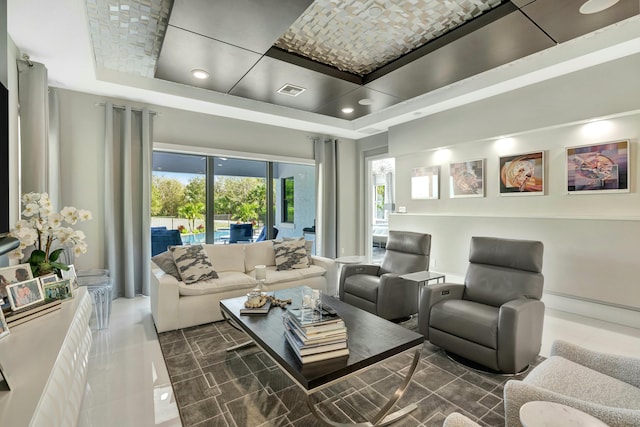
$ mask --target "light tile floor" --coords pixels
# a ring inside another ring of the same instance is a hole
[[[181,426],[179,415],[151,316],[148,297],[138,297],[133,299],[120,298],[114,301],[109,329],[95,332],[89,363],[88,382],[79,419],[79,426],[113,427],[142,426],[161,426],[166,427]],[[553,310],[547,309],[545,321],[541,354],[548,357],[553,339],[563,339],[595,350],[637,357],[640,353],[640,330]]]

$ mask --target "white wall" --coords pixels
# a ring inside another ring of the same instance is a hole
[[[481,235],[543,240],[545,247],[545,292],[636,310],[640,309],[640,288],[637,284],[637,243],[640,239],[640,199],[637,168],[640,158],[637,145],[640,137],[640,87],[637,78],[640,72],[640,54],[545,82],[394,127],[389,132],[389,152],[396,156],[396,204],[407,207],[408,215],[394,214],[390,221],[390,229],[421,231],[432,234],[432,269],[459,277],[466,272],[470,236]],[[630,192],[618,194],[567,195],[566,190],[565,147],[616,140],[630,139]],[[499,156],[530,152],[542,150],[546,153],[546,196],[500,197],[499,192]],[[486,197],[481,198],[449,199],[448,164],[452,162],[485,158]],[[440,200],[410,200],[411,168],[441,164]],[[610,130],[597,135],[585,133],[586,126],[578,121],[609,115]],[[497,143],[497,138],[508,135],[512,137],[511,144]]]
[[[60,97],[62,194],[63,204],[91,210],[95,219],[78,225],[87,236],[90,251],[77,260],[78,268],[96,268],[104,266],[103,205],[104,162],[103,157],[104,109],[100,104],[109,99],[117,105],[125,105],[127,101],[61,89],[56,89]],[[218,150],[262,156],[272,159],[280,157],[313,160],[312,135],[300,131],[150,105],[150,109],[158,113],[154,120],[154,142],[192,150]],[[341,140],[339,145],[341,160],[340,166],[341,186],[344,192],[341,197],[341,207],[345,207],[339,218],[341,225],[341,243],[347,252],[354,243],[355,173],[352,165],[355,161],[355,141]],[[129,102],[134,107],[145,106]]]

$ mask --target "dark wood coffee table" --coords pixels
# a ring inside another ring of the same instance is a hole
[[[417,408],[414,403],[396,412],[389,414],[394,404],[398,401],[409,384],[420,358],[421,343],[425,340],[423,336],[365,311],[342,302],[335,298],[323,295],[322,299],[323,303],[333,308],[342,318],[347,326],[349,357],[301,365],[284,337],[284,328],[282,319],[283,309],[274,306],[267,315],[240,315],[240,309],[244,307],[245,297],[222,300],[220,305],[223,315],[235,327],[244,332],[285,372],[307,393],[307,404],[314,415],[320,420],[329,425],[338,426],[344,425],[327,419],[317,411],[311,399],[312,394],[334,383],[390,357],[410,349],[416,348],[412,364],[403,382],[389,400],[369,422],[355,424],[361,426],[374,426],[390,424]],[[276,298],[293,300],[293,307],[299,306],[302,288],[298,287],[274,292]]]

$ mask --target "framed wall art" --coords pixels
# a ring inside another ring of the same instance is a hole
[[[451,198],[468,197],[484,197],[484,159],[476,160],[453,163],[449,164],[449,185]]]
[[[428,167],[420,167],[412,169],[411,184],[411,199],[439,199],[439,178],[440,166],[430,166]]]
[[[567,184],[567,190],[569,194],[612,193],[629,192],[629,140],[624,140],[566,148]]]
[[[500,167],[500,178],[499,187],[501,196],[530,195],[544,195],[544,172],[545,160],[544,151],[500,157],[499,161]]]

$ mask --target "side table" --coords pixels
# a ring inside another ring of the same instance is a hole
[[[531,401],[524,404],[519,410],[520,420],[524,427],[607,427],[607,424],[596,418],[586,413],[574,408],[559,403],[546,401]]]
[[[425,285],[432,280],[436,280],[436,283],[440,283],[440,279],[444,283],[446,280],[446,276],[441,273],[432,272],[428,271],[420,271],[418,272],[410,273],[399,276],[404,279],[412,281],[417,282],[421,285]]]
[[[111,310],[112,294],[112,281],[108,270],[100,269],[92,269],[88,270],[81,270],[77,272],[78,285],[86,287],[93,300],[94,309],[96,314],[96,329],[99,330],[107,329],[109,325],[109,319]]]

